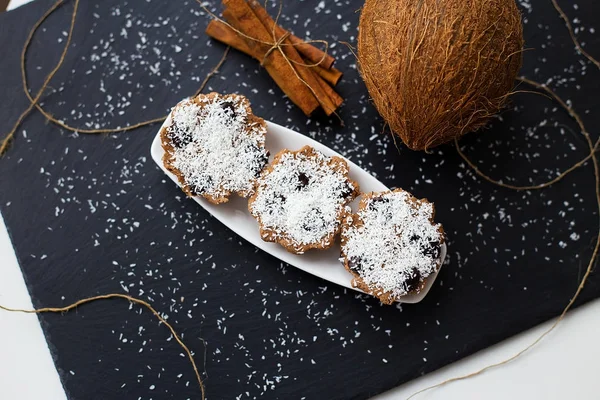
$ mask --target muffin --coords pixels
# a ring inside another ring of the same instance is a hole
[[[401,189],[377,193],[369,193],[362,198],[356,213],[345,217],[341,233],[341,260],[346,268],[353,276],[352,285],[379,298],[382,303],[391,304],[406,295],[418,293],[424,288],[427,278],[438,271],[441,265],[441,256],[442,246],[445,240],[442,225],[434,223],[434,206],[425,199],[417,199]]]
[[[301,254],[311,249],[326,249],[332,246],[339,232],[343,218],[351,211],[348,205],[359,193],[359,185],[348,177],[349,169],[345,160],[339,157],[328,157],[308,145],[297,151],[283,150],[276,155],[273,161],[263,172],[258,181],[256,191],[249,201],[248,207],[251,214],[258,220],[261,237],[265,241],[278,243],[291,253]]]
[[[185,99],[176,105],[170,114],[166,125],[161,132],[161,143],[164,150],[163,162],[166,168],[177,176],[184,192],[190,196],[202,196],[212,203],[217,204],[227,202],[232,193],[245,197],[251,196],[258,177],[268,161],[268,153],[265,146],[266,122],[253,114],[249,102],[244,96],[232,94],[225,95],[211,93],[206,95],[201,94],[196,97]]]

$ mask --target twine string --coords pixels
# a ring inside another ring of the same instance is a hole
[[[31,105],[20,115],[10,132],[5,136],[0,144],[0,157],[8,150],[18,128],[30,112],[35,108],[48,120],[61,128],[74,132],[88,134],[105,134],[125,132],[137,129],[141,127],[164,121],[166,116],[155,118],[124,127],[112,128],[88,129],[72,126],[58,119],[45,110],[39,102],[40,99],[47,88],[50,81],[63,64],[72,39],[72,33],[74,29],[79,0],[75,0],[69,29],[69,33],[59,60],[55,67],[48,75],[35,97],[32,97],[28,83],[26,68],[26,57],[32,41],[35,34],[46,19],[64,3],[64,0],[58,0],[51,6],[33,26],[23,46],[21,54],[21,75],[23,90]],[[208,82],[219,70],[224,63],[229,53],[230,47],[228,46],[217,64],[206,76],[194,95],[195,96],[204,90]]]
[[[284,43],[282,40],[281,46],[290,46],[295,47],[300,46],[304,44],[308,44],[319,43],[324,45],[323,53],[321,57],[318,62],[314,63],[307,63],[299,62],[291,59],[287,59],[297,65],[306,67],[311,68],[316,67],[320,65],[324,62],[328,55],[329,47],[329,42],[325,40],[319,39],[313,40],[305,40],[301,42],[297,43]],[[272,34],[274,40],[277,36],[276,29],[279,23],[283,8],[283,1],[281,0],[279,3],[278,12],[274,21],[272,28]],[[267,9],[267,4],[268,0],[265,0],[263,8]],[[284,36],[288,37],[292,35],[288,30]],[[284,53],[282,52],[283,56],[286,57]]]
[[[0,148],[0,156],[5,153],[13,139],[18,128],[25,118],[32,110],[43,94],[49,83],[61,66],[65,58],[73,33],[75,23],[76,15],[80,0],[75,0],[68,35],[60,57],[58,62],[46,77],[40,89],[34,99],[31,99],[30,105],[28,107],[19,117],[11,130],[2,141]],[[45,19],[55,10],[59,7],[63,0],[58,0],[43,17]]]
[[[5,153],[13,139],[18,128],[28,114],[35,108],[50,121],[63,128],[72,131],[82,133],[116,133],[136,129],[143,126],[163,121],[166,116],[138,123],[127,127],[120,128],[95,129],[91,130],[73,127],[58,120],[44,110],[39,101],[51,80],[63,64],[72,39],[79,3],[79,0],[75,0],[68,33],[59,61],[47,76],[35,97],[31,96],[27,81],[26,64],[27,52],[35,34],[46,19],[63,4],[65,0],[58,0],[47,10],[31,29],[21,52],[21,73],[23,89],[30,103],[27,109],[20,115],[12,129],[1,142],[0,149],[0,156]],[[140,305],[150,310],[157,319],[168,328],[178,344],[184,351],[192,366],[201,391],[202,400],[205,400],[205,388],[192,353],[172,326],[147,302],[124,294],[112,293],[83,299],[63,307],[49,307],[32,310],[13,308],[0,305],[0,309],[5,311],[31,314],[50,313],[60,313],[67,312],[84,304],[95,301],[116,298],[126,299],[133,303]],[[207,75],[194,95],[200,94],[212,76],[216,74],[225,61],[229,51],[229,45],[225,50],[219,62]]]
[[[481,171],[479,167],[471,160],[467,156],[460,147],[458,142],[458,138],[454,138],[454,143],[458,154],[473,171],[477,175],[483,179],[495,185],[506,188],[519,191],[530,190],[537,190],[546,188],[562,180],[570,173],[587,163],[593,156],[600,146],[600,138],[593,144],[589,153],[571,166],[560,173],[555,177],[549,180],[539,184],[529,185],[517,185],[509,184],[493,178]],[[584,137],[589,135],[579,114],[570,106],[555,92],[547,86],[524,77],[517,77],[518,80],[546,93],[548,97],[556,101],[575,121],[578,125]],[[534,93],[541,93],[539,92],[531,92]]]
[[[82,305],[96,301],[115,298],[124,299],[144,307],[150,311],[159,321],[159,322],[167,327],[179,346],[183,349],[186,354],[188,359],[192,366],[197,380],[201,390],[202,400],[205,400],[205,388],[192,353],[171,324],[166,321],[153,306],[146,301],[123,294],[115,293],[95,296],[79,300],[76,302],[63,307],[47,307],[36,309],[26,309],[12,308],[0,305],[0,309],[5,311],[12,312],[30,314],[53,313],[64,313],[74,309]]]
[[[474,372],[445,380],[437,384],[426,387],[410,395],[407,400],[411,399],[420,394],[451,383],[468,379],[479,375],[491,369],[505,365],[517,359],[537,345],[561,323],[581,293],[589,277],[592,272],[600,250],[600,168],[596,153],[600,144],[600,137],[594,143],[579,114],[551,89],[547,86],[520,76],[519,80],[547,93],[553,99],[575,120],[589,148],[589,154],[553,179],[537,185],[523,186],[510,185],[493,179],[480,171],[477,166],[468,159],[461,150],[456,139],[455,146],[459,154],[478,176],[495,185],[514,190],[539,190],[548,187],[564,178],[568,174],[581,166],[591,159],[593,164],[594,171],[596,200],[598,209],[599,226],[595,245],[591,256],[584,274],[579,283],[577,289],[561,313],[550,327],[529,345],[509,358],[484,367]],[[566,15],[555,0],[551,0],[554,7],[564,21],[573,42],[581,54],[600,69],[600,62],[583,50]]]
[[[282,35],[273,46],[269,49],[268,49],[263,58],[263,59],[259,65],[264,66],[265,60],[266,62],[268,56],[275,50],[280,50],[280,48],[284,41],[290,36],[290,32],[286,32],[286,34]]]
[[[573,171],[582,166],[593,157],[593,154],[600,148],[600,138],[598,138],[589,154],[549,181],[535,185],[526,185],[520,186],[503,183],[490,177],[481,171],[463,152],[458,144],[458,140],[455,137],[455,148],[460,156],[475,173],[485,180],[495,185],[515,190],[535,190],[548,187],[561,180]],[[544,92],[559,103],[578,124],[584,137],[589,137],[589,134],[585,128],[581,118],[575,110],[570,106],[559,96],[546,85],[539,83],[524,77],[517,77],[518,80]],[[563,20],[572,41],[580,53],[600,70],[600,62],[584,50],[576,36],[571,23],[569,19],[556,0],[551,0],[553,6]],[[513,91],[511,94],[517,93]]]
[[[584,50],[576,36],[572,27],[572,25],[569,19],[556,0],[551,0],[554,7],[564,21],[572,41],[581,54],[585,57],[591,62],[596,65],[597,68],[600,69],[600,61],[597,60]]]
[[[596,156],[596,152],[598,145],[598,141],[594,144],[582,121],[574,110],[570,107],[557,95],[549,88],[536,82],[528,81],[528,83],[545,91],[558,101],[562,108],[566,110],[577,122],[588,145],[590,152],[588,156],[552,180],[538,185],[528,186],[514,186],[497,181],[480,172],[477,168],[460,150],[458,144],[456,144],[457,149],[463,158],[477,174],[486,180],[495,185],[515,190],[539,190],[547,187],[557,182],[570,172],[582,165],[588,160],[592,160],[594,169],[596,198],[600,219],[600,173],[599,164]],[[422,389],[410,395],[407,400],[411,399],[422,393],[445,385],[450,383],[467,379],[481,374],[489,370],[509,363],[520,357],[534,347],[556,328],[564,318],[579,296],[593,270],[596,259],[600,250],[600,225],[599,227],[595,245],[584,275],[581,279],[576,291],[562,312],[552,325],[531,343],[526,347],[507,359],[501,361],[484,367],[472,373],[448,379],[440,383]]]

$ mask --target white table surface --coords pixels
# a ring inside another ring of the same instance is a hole
[[[600,330],[600,299],[571,312],[560,326],[535,348],[514,362],[487,372],[482,375],[436,389],[420,395],[416,399],[428,400],[469,399],[504,400],[509,399],[575,399],[579,400],[600,399],[600,382],[596,372],[600,370],[600,342],[597,337]],[[66,396],[53,363],[44,337],[36,316],[11,313],[0,311],[0,400],[65,400]],[[375,397],[373,400],[397,400],[406,398],[418,390],[456,376],[467,374],[511,356],[536,339],[551,323],[546,323],[467,358]],[[18,308],[31,308],[31,301],[2,219],[0,217],[0,304]],[[13,9],[31,0],[12,0],[7,9]]]

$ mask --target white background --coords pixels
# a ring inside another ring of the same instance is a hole
[[[416,397],[423,400],[472,399],[500,400],[509,399],[600,399],[600,339],[600,301],[595,301],[569,314],[561,325],[534,349],[509,365],[502,366],[477,377],[444,386]],[[66,398],[36,316],[11,313],[0,311],[0,400],[65,400]],[[536,339],[551,323],[547,323],[437,371],[378,396],[374,400],[390,400],[405,399],[413,392],[453,377],[473,372],[483,367],[510,357]],[[0,304],[17,308],[31,308],[31,302],[3,222],[0,217]],[[30,0],[12,0],[8,9],[14,8]]]

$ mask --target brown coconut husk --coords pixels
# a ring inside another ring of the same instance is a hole
[[[390,127],[410,149],[426,150],[481,127],[505,105],[521,65],[523,41],[520,15],[514,0],[366,0],[360,19],[358,42],[358,56],[361,72],[376,108]]]

